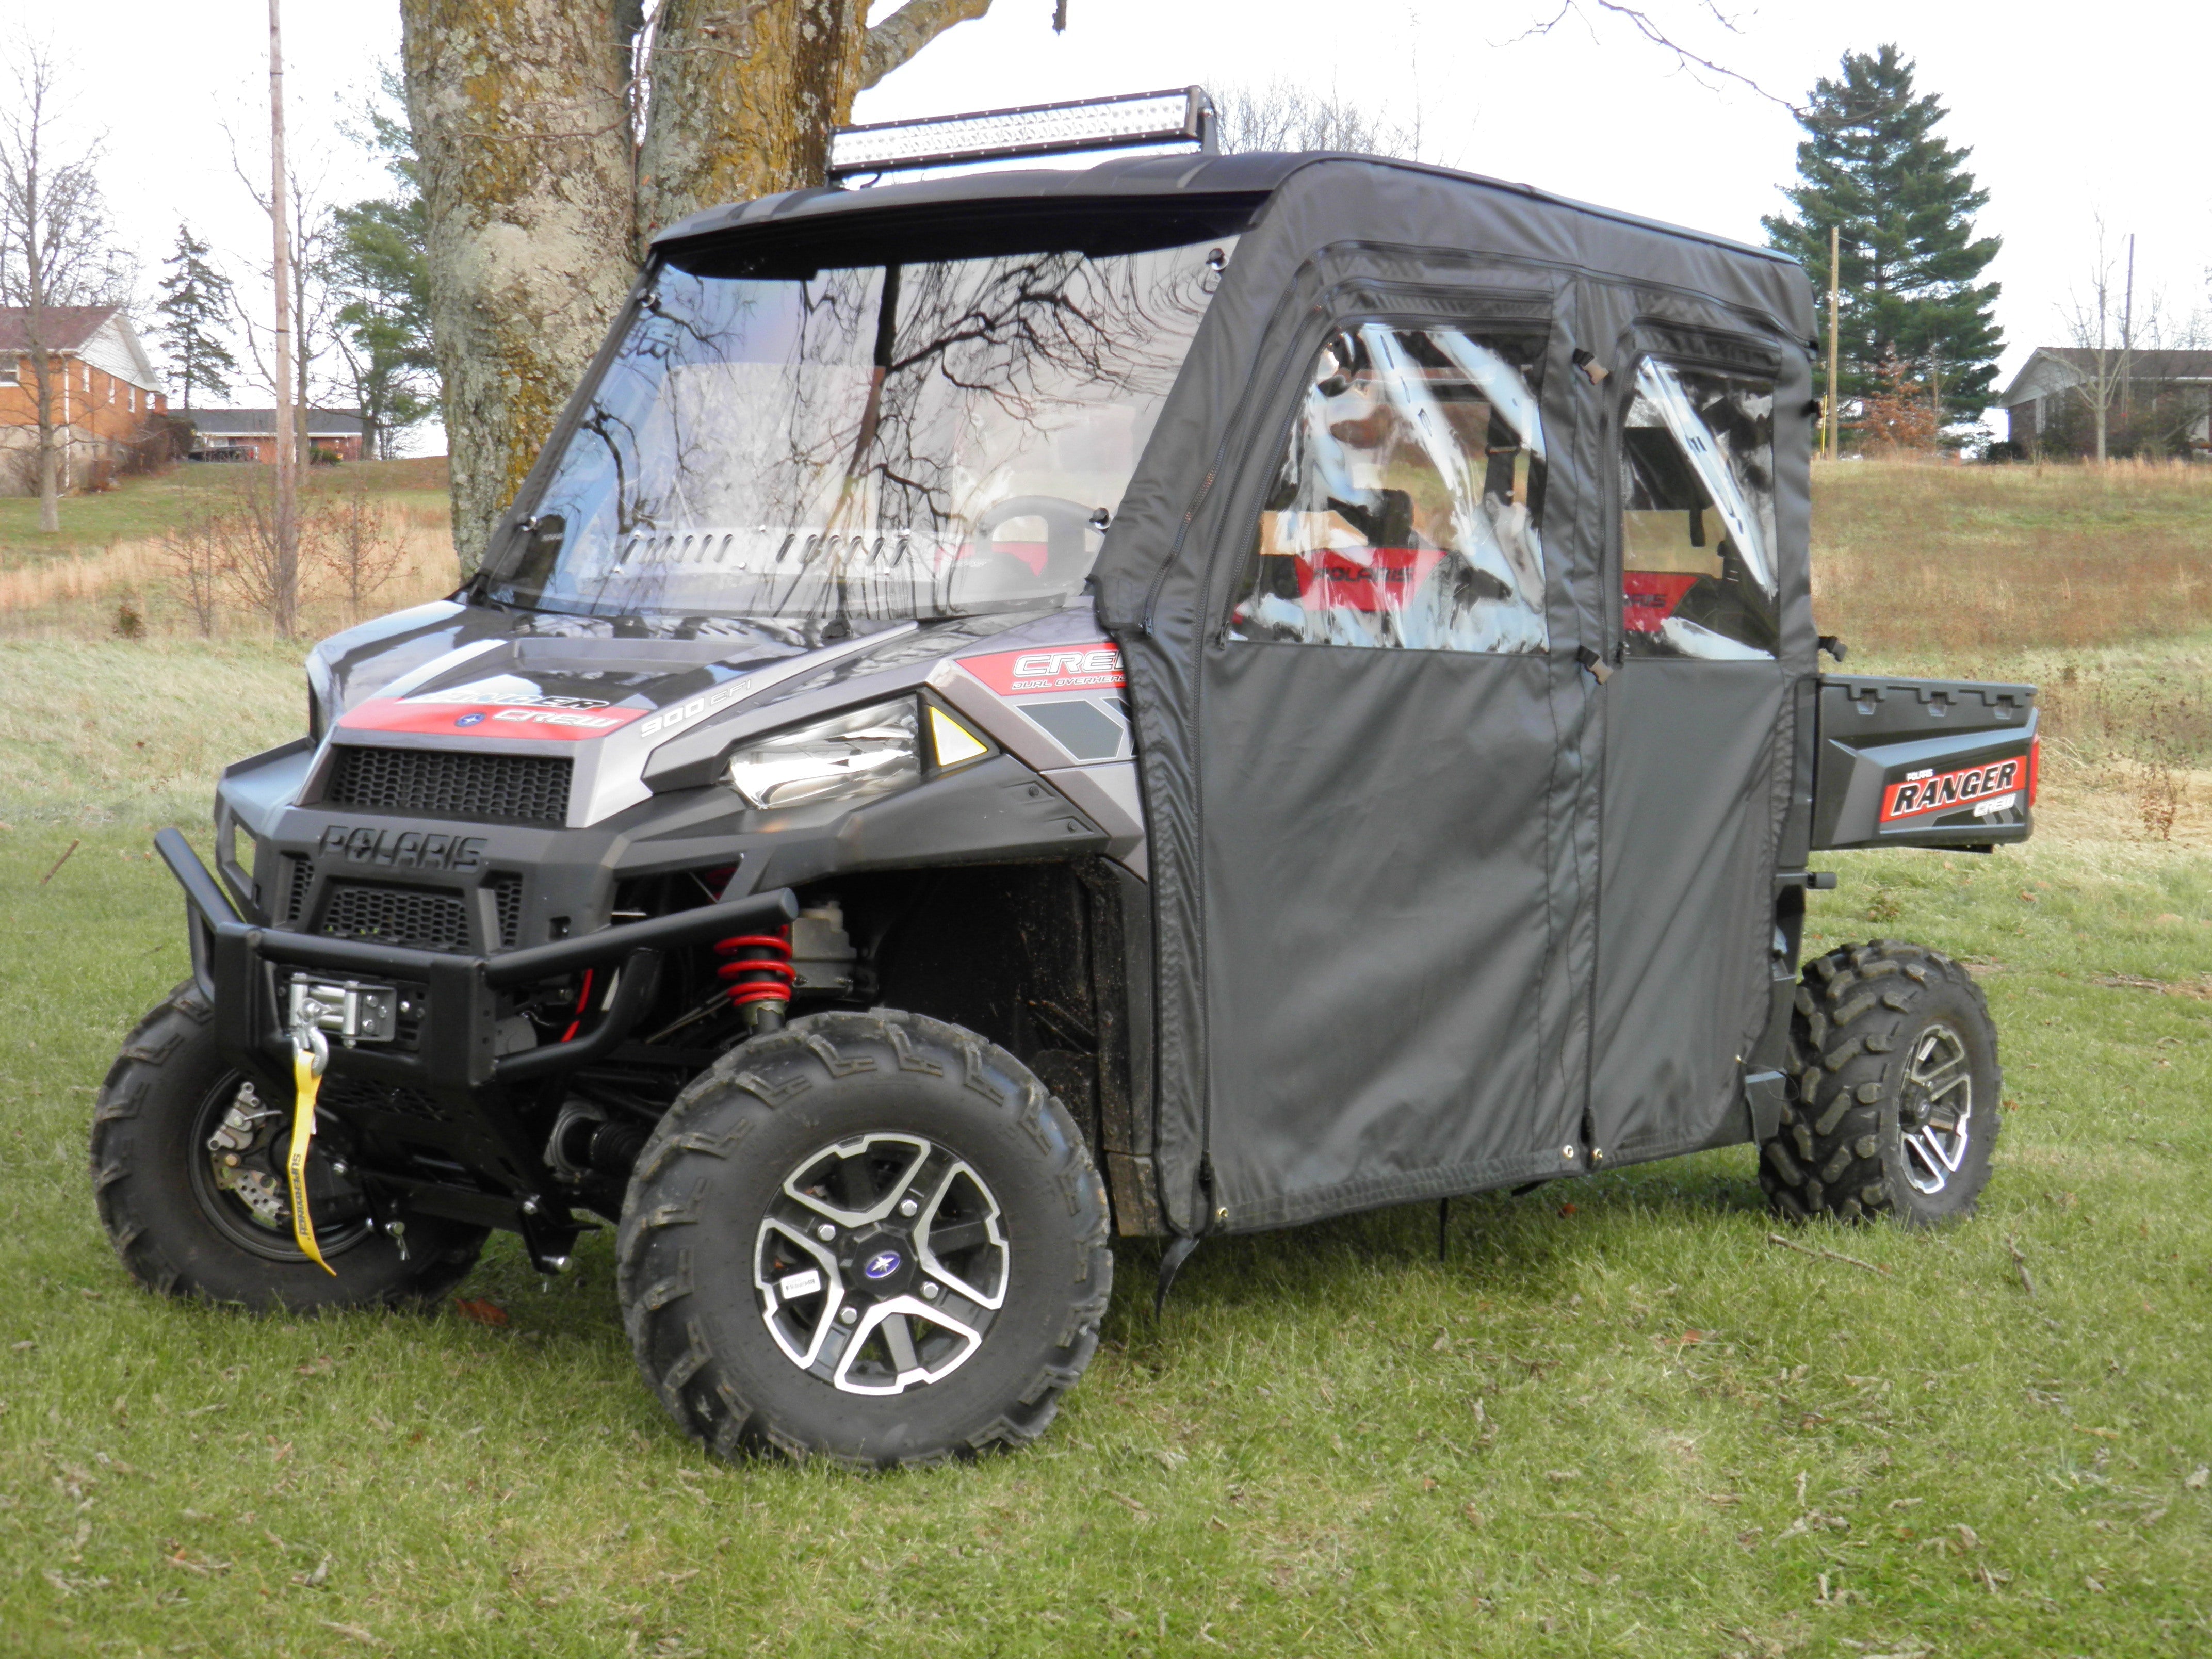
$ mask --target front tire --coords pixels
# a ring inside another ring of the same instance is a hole
[[[309,1190],[317,1205],[316,1241],[335,1275],[313,1265],[293,1240],[281,1171],[289,1138],[289,1103],[260,1103],[245,1078],[224,1060],[213,1037],[210,1006],[194,983],[187,981],[143,1019],[127,1040],[100,1091],[90,1140],[91,1173],[100,1217],[124,1265],[142,1285],[181,1297],[302,1313],[328,1308],[418,1304],[439,1298],[467,1274],[485,1239],[484,1231],[427,1217],[410,1224],[405,1258],[393,1240],[370,1224],[356,1195],[333,1171],[319,1134],[308,1158]]]
[[[679,1427],[725,1457],[763,1450],[866,1468],[927,1464],[1031,1442],[1094,1355],[1112,1279],[1106,1192],[1069,1114],[1016,1059],[969,1031],[916,1015],[884,1010],[815,1015],[731,1052],[684,1091],[651,1138],[634,1171],[618,1237],[618,1296],[640,1367]]]
[[[1971,1213],[1987,1180],[1998,1129],[2002,1085],[1996,1034],[1982,992],[1960,964],[1933,950],[1893,940],[1832,950],[1807,965],[1796,999],[1790,1068],[1794,1074],[1777,1135],[1761,1147],[1760,1182],[1777,1210],[1798,1220],[1824,1214],[1854,1221],[1887,1214],[1910,1226],[1942,1225]]]

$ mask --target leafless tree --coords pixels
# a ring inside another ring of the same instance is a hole
[[[2100,214],[2095,217],[2095,246],[2084,287],[2069,291],[2069,300],[2059,308],[2069,343],[2089,357],[2082,378],[2072,388],[2090,412],[2094,424],[2095,459],[2101,464],[2107,459],[2111,406],[2127,375],[2129,354],[2120,337],[2121,298],[2113,257],[2108,250],[2105,222]]]
[[[161,538],[161,558],[174,579],[174,589],[203,637],[212,636],[226,588],[231,585],[236,544],[243,527],[240,518],[216,495],[209,494],[194,501]]]
[[[74,306],[116,302],[128,287],[131,269],[112,245],[98,175],[101,144],[95,137],[71,144],[64,136],[65,110],[59,66],[45,44],[20,37],[6,52],[13,61],[13,94],[0,108],[0,301],[25,313],[25,360],[30,368],[36,423],[35,464],[41,532],[58,533],[64,438],[59,416],[60,367],[53,356],[53,310]]]
[[[1295,82],[1279,79],[1259,86],[1224,83],[1213,92],[1221,149],[1230,152],[1328,150],[1423,160],[1420,106],[1417,98],[1411,127],[1382,118],[1333,88],[1325,94]]]
[[[225,520],[228,554],[222,574],[240,604],[269,617],[280,637],[290,638],[302,611],[322,598],[329,574],[319,561],[301,556],[305,528],[295,521],[288,529],[280,513],[273,467],[239,468]]]
[[[305,517],[301,538],[330,574],[332,591],[344,600],[350,617],[358,621],[378,594],[392,582],[405,562],[407,548],[387,503],[369,494],[365,482],[357,477],[350,491],[325,495]]]
[[[1770,90],[1753,78],[1710,56],[1692,50],[1681,41],[1680,26],[1653,15],[1653,11],[1613,0],[1558,0],[1556,6],[1514,40],[1522,40],[1551,34],[1571,21],[1581,23],[1595,44],[1603,41],[1599,21],[1623,27],[1642,42],[1672,58],[1678,70],[1711,89],[1732,82],[1796,114],[1799,106]],[[1715,0],[1693,0],[1679,9],[1703,15],[1704,20],[1731,36],[1741,33],[1735,17],[1721,10]]]

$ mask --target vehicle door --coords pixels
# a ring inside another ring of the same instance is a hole
[[[1802,437],[1806,392],[1802,350],[1728,331],[1646,323],[1635,326],[1613,368],[1609,464],[1615,488],[1611,553],[1612,670],[1597,694],[1602,732],[1597,978],[1592,1022],[1591,1141],[1614,1164],[1699,1147],[1740,1120],[1742,1063],[1768,1018],[1776,850],[1787,804],[1790,707],[1782,619],[1802,614],[1803,521],[1778,521],[1778,435]]]
[[[1564,582],[1546,538],[1546,496],[1559,465],[1554,386],[1567,365],[1547,295],[1404,290],[1345,289],[1265,378],[1212,586],[1217,618],[1197,665],[1198,860],[1203,872],[1200,983],[1208,1072],[1204,1139],[1215,1228],[1265,1225],[1572,1170],[1581,1113],[1559,1058],[1573,1009],[1563,944],[1572,905],[1565,846],[1575,788],[1561,737],[1580,705],[1572,650],[1553,651]]]

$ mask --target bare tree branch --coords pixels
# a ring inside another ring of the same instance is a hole
[[[1335,151],[1421,160],[1421,104],[1417,95],[1413,103],[1413,126],[1407,127],[1380,116],[1338,92],[1318,93],[1289,81],[1275,80],[1259,86],[1224,81],[1213,89],[1219,146],[1226,153],[1270,151]]]
[[[1571,16],[1582,22],[1595,40],[1599,38],[1584,7],[1624,19],[1645,41],[1672,55],[1680,67],[1705,85],[1712,85],[1704,78],[1709,75],[1735,82],[1796,115],[1802,113],[1801,106],[1774,93],[1752,77],[1678,44],[1647,12],[1617,0],[1561,0],[1558,11],[1501,45],[1508,46],[1550,33]],[[1720,11],[1714,0],[1703,0],[1702,8],[1722,27],[1733,34],[1741,33],[1734,18]]]
[[[41,533],[57,533],[71,439],[62,416],[62,362],[58,356],[52,308],[125,301],[129,267],[112,243],[97,173],[102,149],[98,138],[84,143],[74,156],[57,154],[63,137],[61,70],[44,43],[21,35],[7,42],[15,96],[0,103],[0,302],[23,310],[24,363],[30,372],[37,435],[33,460]]]
[[[868,30],[862,52],[860,88],[868,88],[905,64],[941,34],[962,22],[981,17],[990,9],[993,0],[910,0],[887,21]],[[1065,27],[1065,5],[1055,15],[1055,27]]]

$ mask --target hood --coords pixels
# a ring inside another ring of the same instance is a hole
[[[866,678],[921,679],[938,658],[1028,619],[1016,616],[879,624],[849,638],[823,641],[781,624],[727,620],[660,623],[574,617],[441,602],[380,619],[325,641],[309,657],[308,672],[326,724],[312,772],[319,780],[338,746],[443,750],[562,758],[569,763],[569,824],[592,824],[650,796],[646,766],[662,745],[726,714],[850,684],[856,698],[893,688],[854,685]]]

